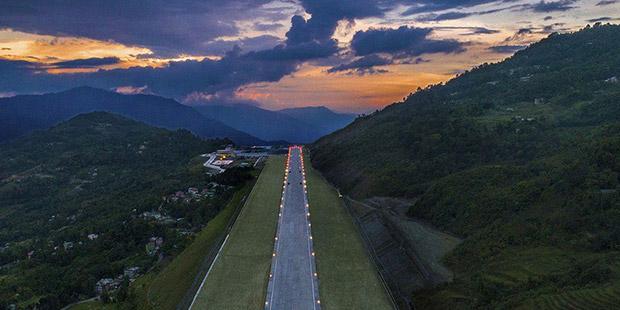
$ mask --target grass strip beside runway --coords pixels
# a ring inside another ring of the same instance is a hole
[[[336,191],[311,165],[308,157],[305,157],[304,163],[306,170],[306,176],[313,234],[314,248],[316,255],[317,271],[319,275],[319,291],[322,309],[392,309],[391,303],[378,277],[377,271],[367,255],[362,240],[352,219],[343,206],[343,202]]]
[[[234,226],[227,242],[223,248],[194,304],[194,309],[261,309],[263,305],[271,261],[279,207],[281,197],[284,174],[284,155],[270,157]]]

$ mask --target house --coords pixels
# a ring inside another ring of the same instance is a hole
[[[95,291],[97,295],[101,295],[104,291],[105,292],[111,291],[117,289],[120,285],[121,281],[119,279],[105,278],[101,278],[95,285]]]
[[[68,250],[74,247],[74,243],[69,241],[67,241],[63,243],[63,246],[65,250]]]
[[[148,255],[152,256],[156,254],[163,244],[164,241],[162,237],[151,237],[145,247],[146,247],[146,251]]]
[[[146,219],[152,218],[150,219],[160,220],[164,217],[163,216],[160,212],[154,211],[146,211],[141,214],[141,218],[142,217]]]
[[[90,234],[86,237],[90,240],[94,240],[98,238],[98,234],[90,233],[92,234]]]
[[[140,267],[130,267],[125,269],[123,275],[131,280],[132,280],[138,277],[139,275]]]

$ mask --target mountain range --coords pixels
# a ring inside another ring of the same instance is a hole
[[[186,129],[203,138],[228,138],[236,143],[244,145],[255,145],[266,144],[266,142],[251,135],[232,128],[218,121],[205,117],[190,107],[181,104],[174,100],[151,95],[124,95],[109,91],[88,87],[81,87],[61,92],[38,95],[21,95],[0,99],[0,142],[10,140],[35,130],[48,128],[56,124],[69,119],[79,114],[100,111],[115,113],[154,126],[170,129]]]
[[[236,144],[245,145],[261,145],[277,143],[310,143],[322,136],[345,126],[356,118],[353,114],[336,113],[324,107],[295,108],[278,111],[272,111],[249,105],[240,104],[230,105],[186,106],[174,100],[152,95],[126,95],[90,87],[80,87],[61,92],[38,95],[21,95],[0,99],[0,142],[10,140],[35,130],[48,128],[58,123],[69,119],[79,114],[100,111],[114,113],[155,126],[173,130],[183,128],[191,131],[202,138],[228,138]]]
[[[336,113],[325,107],[311,107],[295,108],[273,111],[250,105],[235,104],[233,105],[215,105],[195,106],[194,108],[205,116],[219,121],[235,129],[249,133],[265,141],[285,141],[304,144],[313,142],[319,138],[343,127],[352,122],[355,118],[355,114]]]

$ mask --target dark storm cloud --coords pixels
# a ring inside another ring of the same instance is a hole
[[[384,12],[379,8],[377,0],[341,0],[337,1],[329,0],[301,0],[301,3],[307,13],[312,14],[311,18],[307,20],[301,16],[295,15],[291,20],[292,26],[286,35],[287,39],[287,43],[292,45],[310,41],[325,41],[330,39],[336,28],[339,20],[351,20],[357,18],[362,18],[376,16],[381,16]]]
[[[499,46],[494,46],[487,48],[490,50],[497,53],[506,54],[512,54],[516,52],[525,48],[526,48],[526,46],[520,45],[497,45]]]
[[[561,11],[560,12],[571,10],[577,7],[573,5],[578,1],[576,0],[567,0],[551,1],[547,1],[541,0],[540,2],[533,4],[524,5],[524,10],[530,10],[536,12],[545,13]]]
[[[595,5],[598,6],[603,6],[610,5],[618,3],[618,1],[616,0],[604,0],[599,2]]]
[[[351,46],[357,55],[363,56],[375,53],[386,53],[401,57],[405,57],[418,56],[427,53],[458,53],[464,51],[463,44],[455,40],[440,40],[427,38],[433,30],[429,28],[418,28],[403,26],[397,29],[373,29],[357,32],[352,39]]]
[[[244,52],[255,51],[263,50],[272,48],[282,43],[280,38],[274,36],[268,35],[262,35],[256,37],[246,38],[238,40],[233,41],[217,40],[212,41],[204,45],[205,53],[209,54],[222,55],[231,50],[236,46],[240,47]]]
[[[164,68],[138,67],[126,69],[101,70],[91,73],[77,73],[57,75],[40,72],[40,66],[27,62],[0,60],[0,91],[11,91],[21,93],[25,93],[55,91],[83,85],[108,89],[124,86],[142,87],[147,85],[149,90],[156,94],[180,99],[194,92],[201,92],[214,93],[221,90],[234,89],[242,85],[254,82],[269,82],[276,81],[295,70],[299,62],[295,60],[275,61],[265,60],[262,54],[255,53],[239,54],[237,49],[220,60],[211,60],[174,62]]]
[[[52,64],[53,67],[60,68],[89,68],[107,65],[118,64],[121,60],[117,57],[105,57],[103,58],[95,58],[79,59],[67,61],[57,62]]]
[[[370,73],[380,73],[373,67],[379,66],[383,66],[387,65],[392,64],[392,59],[385,57],[377,55],[369,55],[360,58],[351,62],[339,65],[331,68],[326,71],[330,73],[333,73],[352,70],[359,74]]]
[[[305,42],[293,45],[280,45],[270,50],[259,51],[252,53],[252,57],[257,60],[266,61],[297,61],[299,62],[313,59],[329,57],[338,51],[337,43],[333,40],[327,40],[322,42],[314,41]]]
[[[272,0],[192,0],[170,1],[164,0],[140,1],[110,0],[106,1],[88,0],[75,1],[53,0],[34,0],[30,1],[14,0],[2,0],[0,4],[0,28],[10,28],[31,33],[78,36],[102,40],[112,40],[125,44],[146,46],[162,54],[199,53],[203,50],[203,44],[220,36],[235,35],[239,32],[234,23],[236,19],[247,18],[248,10],[256,8]]]

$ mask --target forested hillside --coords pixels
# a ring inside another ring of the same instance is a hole
[[[72,302],[95,295],[95,283],[104,278],[128,280],[136,275],[132,272],[127,275],[128,268],[137,267],[139,274],[144,274],[155,262],[181,251],[190,240],[194,232],[204,226],[225,204],[234,191],[236,183],[245,181],[236,175],[206,196],[199,194],[178,201],[169,197],[180,191],[185,193],[189,187],[204,188],[217,178],[207,177],[197,156],[227,144],[228,140],[203,140],[185,130],[171,131],[152,127],[108,113],[99,112],[81,115],[45,131],[36,133],[0,147],[0,295],[0,309],[13,304],[20,308],[58,309]]]
[[[423,308],[581,308],[604,309],[620,303],[620,199],[618,193],[620,166],[620,59],[620,26],[596,25],[571,34],[554,34],[498,64],[484,64],[445,83],[418,90],[402,101],[371,115],[359,118],[351,125],[318,141],[311,147],[313,164],[346,193],[357,197],[394,196],[415,198],[409,215],[427,220],[442,229],[464,237],[466,241],[445,259],[455,273],[455,282],[415,295],[414,299]]]

